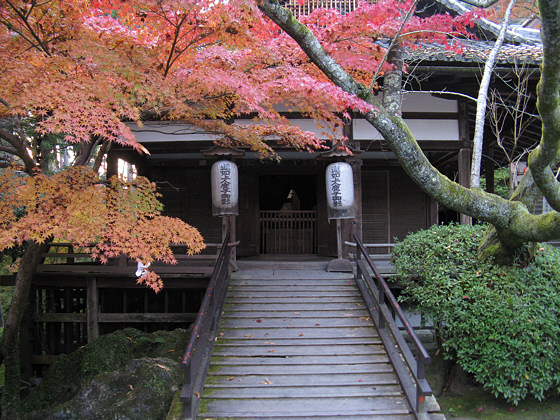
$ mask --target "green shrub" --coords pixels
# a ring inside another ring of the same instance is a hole
[[[502,396],[509,402],[516,404],[529,395],[541,400],[551,393],[560,391],[560,251],[547,245],[540,246],[533,262],[524,268],[499,266],[476,260],[476,250],[484,231],[484,226],[440,225],[411,235],[393,248],[393,257],[399,280],[405,287],[400,299],[414,302],[434,323],[440,344],[447,358],[456,360],[461,367],[497,397]]]

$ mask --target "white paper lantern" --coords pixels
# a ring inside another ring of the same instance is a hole
[[[328,219],[345,219],[354,217],[354,210],[353,206],[354,200],[354,191],[353,174],[351,165],[345,162],[336,162],[327,166],[326,173],[326,190],[328,206]]]
[[[222,160],[214,163],[211,169],[212,206],[214,216],[227,215],[238,215],[238,171],[237,167],[233,162]]]

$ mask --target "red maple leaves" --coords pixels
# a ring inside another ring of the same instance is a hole
[[[340,138],[341,116],[349,109],[366,112],[368,105],[345,93],[328,81],[289,38],[258,11],[255,0],[234,0],[227,2],[158,0],[117,2],[106,0],[34,3],[22,1],[9,2],[15,7],[0,6],[0,60],[4,82],[0,88],[0,96],[9,106],[0,108],[0,115],[32,115],[39,118],[38,131],[42,133],[64,133],[68,142],[87,141],[92,134],[142,150],[123,121],[160,118],[177,119],[213,132],[224,133],[224,138],[264,153],[271,152],[265,141],[275,138],[297,148],[314,148],[324,143],[314,133],[299,131],[277,112],[278,104],[322,122],[327,138]],[[403,23],[403,18],[412,6],[412,1],[381,0],[375,4],[364,2],[353,12],[343,15],[334,10],[319,9],[300,19],[313,31],[336,60],[359,81],[369,86],[374,74],[381,75],[391,67],[382,63],[387,44],[379,41],[399,34],[402,43],[411,47],[421,41],[449,43],[450,36],[463,36],[472,20],[471,15],[454,18],[444,14],[421,19],[413,15]],[[257,115],[260,125],[230,127],[224,122],[237,115]]]

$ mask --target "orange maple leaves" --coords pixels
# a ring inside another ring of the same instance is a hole
[[[85,167],[73,167],[49,177],[41,173],[28,177],[13,169],[0,170],[0,251],[28,240],[32,240],[41,243],[51,239],[70,242],[83,247],[94,244],[92,255],[103,262],[122,254],[132,259],[150,263],[157,260],[172,264],[176,261],[170,248],[170,244],[186,244],[189,253],[197,253],[205,247],[203,239],[198,230],[177,218],[161,216],[162,205],[158,200],[155,184],[140,176],[133,181],[125,181],[116,177],[107,182],[100,180],[94,172]],[[152,272],[147,272],[139,281],[145,281],[147,285],[157,291],[163,286],[158,276]]]

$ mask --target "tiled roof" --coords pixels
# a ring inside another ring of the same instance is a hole
[[[463,47],[461,53],[449,50],[445,46],[437,44],[424,44],[416,50],[409,51],[407,61],[412,62],[453,62],[474,63],[485,62],[493,46],[493,42],[466,40],[460,40]],[[537,29],[526,28],[516,25],[510,25],[506,37],[505,42],[498,55],[497,62],[503,64],[518,62],[527,64],[536,65],[542,61],[542,45],[540,41],[540,33]],[[316,8],[336,8],[344,13],[354,10],[361,0],[310,0],[302,2],[295,0],[283,0],[283,5],[291,9],[296,16],[309,13]],[[473,7],[460,0],[435,0],[452,13],[465,13]],[[501,28],[499,24],[483,18],[476,20],[477,25],[491,37],[497,36]],[[366,0],[374,2],[376,0]],[[385,44],[382,40],[380,44]]]
[[[469,63],[485,62],[494,44],[493,42],[469,41],[460,41],[462,45],[462,51],[459,53],[448,49],[444,46],[439,44],[424,44],[415,50],[408,50],[407,62],[465,62]],[[534,45],[524,44],[518,45],[508,44],[504,44],[499,51],[496,62],[504,64],[518,62],[533,65],[538,65],[542,60],[542,44]]]
[[[540,37],[540,31],[536,29],[522,27],[518,25],[510,25],[506,34],[506,40],[511,43],[534,44],[538,44],[541,42]],[[470,10],[473,7],[459,0],[436,0],[442,5],[449,10],[453,11],[460,14],[464,13]],[[490,21],[484,18],[481,18],[476,20],[476,25],[485,30],[493,34],[497,37],[501,28],[500,24]]]

